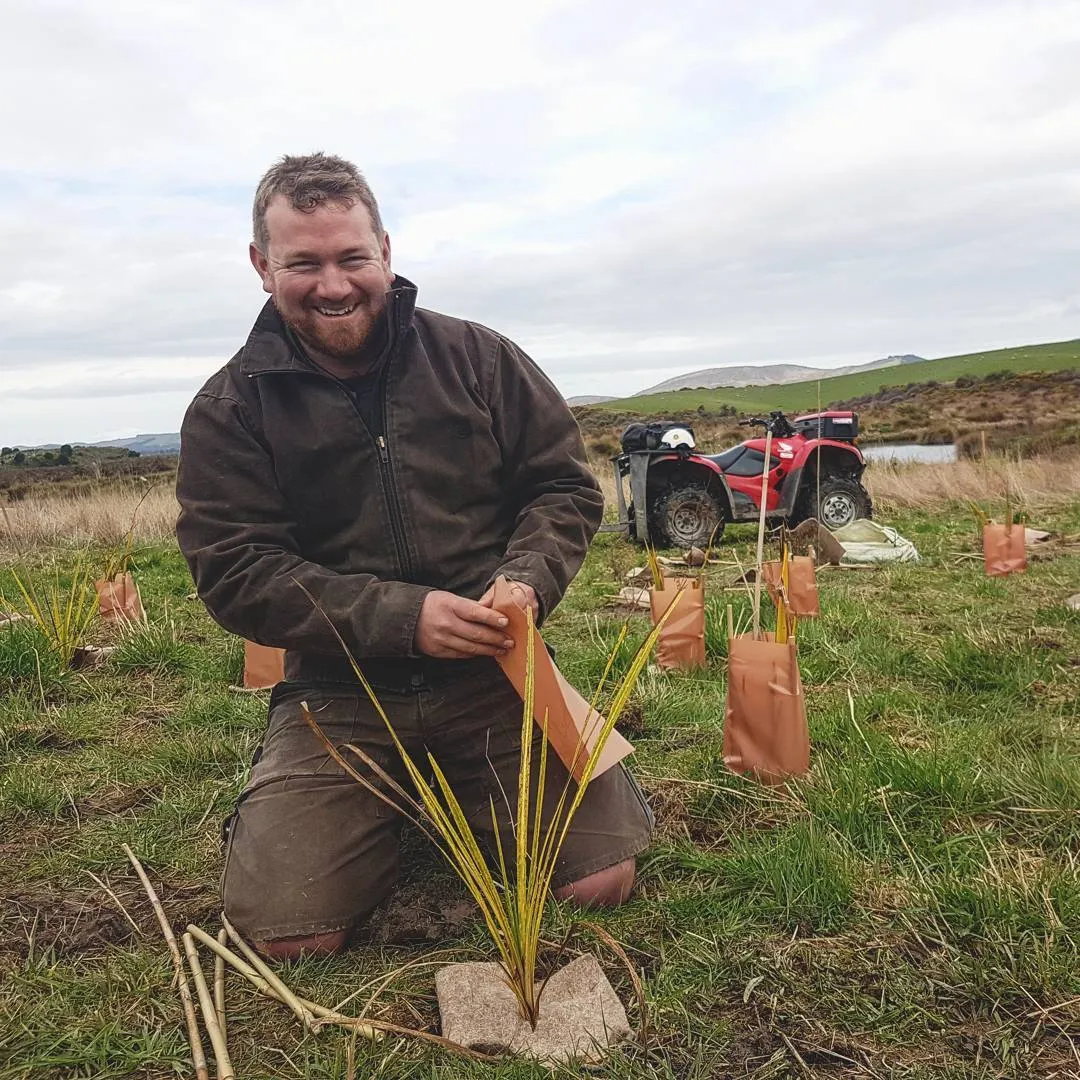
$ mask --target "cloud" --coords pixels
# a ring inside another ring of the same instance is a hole
[[[8,53],[0,78],[5,153],[0,175],[0,432],[6,444],[97,438],[143,430],[175,430],[190,393],[241,345],[264,297],[246,256],[252,190],[263,169],[279,154],[321,148],[348,155],[366,169],[384,208],[398,269],[420,285],[422,304],[493,325],[530,350],[565,393],[631,392],[674,373],[718,364],[795,361],[828,367],[905,351],[932,355],[1078,336],[1075,293],[1080,192],[1080,21],[1071,2],[844,2],[819,9],[791,0],[757,6],[694,1],[674,7],[560,0],[513,6],[486,0],[392,8],[332,4],[321,19],[301,19],[281,0],[223,5],[31,4],[22,0],[5,18]]]

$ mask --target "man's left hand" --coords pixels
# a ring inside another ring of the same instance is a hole
[[[522,607],[529,606],[532,610],[534,622],[539,618],[539,605],[534,588],[526,583],[511,581],[509,583],[512,592]],[[493,607],[495,585],[492,585],[479,600],[480,604],[487,607]]]

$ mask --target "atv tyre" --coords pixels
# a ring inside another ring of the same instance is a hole
[[[722,535],[725,523],[721,505],[716,495],[703,484],[693,483],[680,483],[664,489],[653,502],[649,519],[649,530],[654,547],[685,548],[696,546],[705,549]]]
[[[844,476],[830,476],[822,479],[819,486],[813,479],[807,480],[807,488],[800,500],[801,512],[796,516],[799,521],[814,517],[828,529],[833,530],[847,525],[860,518],[872,518],[872,506],[869,494],[857,480]]]

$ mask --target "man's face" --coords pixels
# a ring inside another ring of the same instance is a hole
[[[324,204],[311,211],[295,210],[284,196],[278,196],[269,204],[265,218],[269,240],[265,253],[252,244],[249,255],[283,319],[306,343],[334,358],[347,358],[361,349],[386,303],[386,294],[392,282],[389,236],[377,237],[365,205]]]

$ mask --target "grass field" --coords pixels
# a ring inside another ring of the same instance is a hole
[[[989,581],[975,557],[974,519],[939,480],[936,496],[904,506],[904,486],[894,487],[888,520],[918,545],[924,561],[887,569],[821,572],[822,617],[799,633],[814,753],[811,776],[782,790],[765,789],[726,773],[720,752],[725,689],[723,606],[748,609],[745,592],[723,590],[751,558],[752,529],[730,529],[709,572],[709,668],[695,675],[645,674],[623,730],[638,748],[634,766],[658,814],[657,842],[640,863],[639,890],[630,905],[595,917],[623,944],[644,977],[652,1036],[595,1070],[563,1069],[553,1075],[678,1080],[730,1077],[1080,1077],[1080,616],[1061,602],[1080,589],[1080,553],[1052,551],[1021,576]],[[240,675],[241,649],[203,612],[175,546],[149,531],[135,558],[152,629],[124,640],[105,668],[84,674],[59,670],[25,629],[0,631],[0,1079],[193,1076],[168,954],[121,844],[141,855],[176,928],[191,920],[216,930],[219,827],[242,784],[265,717],[265,697],[229,691]],[[289,986],[329,1005],[410,961],[475,958],[485,939],[459,887],[414,834],[399,895],[345,957],[286,965]],[[306,1036],[284,1008],[259,999],[234,977],[229,983],[230,1044],[239,1077],[343,1078],[350,1075],[348,1040],[334,1029]],[[609,601],[640,553],[617,537],[602,534],[547,632],[571,681],[590,687],[622,620]],[[355,1046],[356,1077],[526,1080],[554,1074],[524,1062],[473,1064],[406,1040]],[[370,1015],[437,1030],[431,965],[405,971],[370,1007]],[[1080,534],[1080,503],[1073,491],[1028,498],[1033,523],[1067,534]],[[70,564],[74,550],[56,536],[37,547],[37,562]],[[605,954],[604,964],[625,1001],[633,1002],[627,975]],[[573,914],[557,908],[549,936],[559,941]],[[646,620],[633,616],[631,639],[644,637]],[[581,931],[572,947],[595,947]]]
[[[947,382],[962,376],[983,376],[996,371],[1052,371],[1080,367],[1080,340],[1006,349],[924,361],[820,380],[820,401],[825,404],[873,393],[881,387],[933,380]],[[774,408],[787,411],[815,409],[818,401],[818,381],[810,381],[769,387],[719,388],[708,390],[683,390],[610,401],[591,407],[610,412],[647,414],[692,411],[703,405],[709,411],[728,404],[743,413],[766,413]]]

